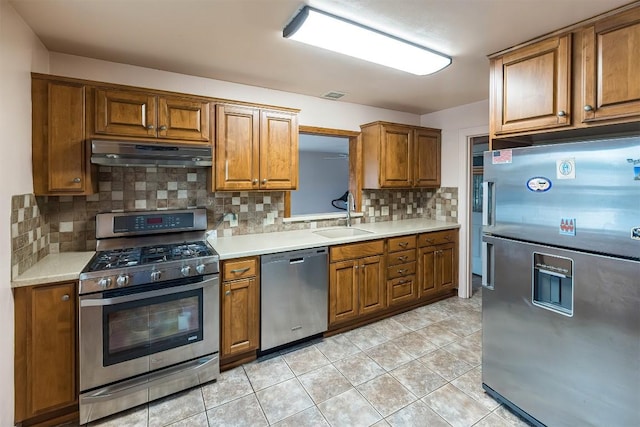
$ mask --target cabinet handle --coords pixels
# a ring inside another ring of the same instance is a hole
[[[560,110],[559,112],[558,110],[557,116],[560,117],[564,117],[566,116],[566,112],[564,110]]]
[[[165,125],[161,125],[159,128],[159,130],[163,130],[161,131],[167,130],[167,126]]]
[[[68,294],[66,294],[62,296],[61,299],[63,301],[69,301],[70,298]]]
[[[399,256],[398,259],[400,261],[404,261],[408,259],[408,257],[406,256]]]
[[[399,246],[403,247],[403,248],[407,246],[408,244],[408,242],[399,242],[399,244],[398,242]]]
[[[230,285],[228,284],[224,287],[226,287],[225,295],[230,295],[231,293],[230,289]]]
[[[425,241],[427,243],[433,243],[434,241],[435,240],[431,239],[426,238]]]
[[[587,105],[584,106],[584,111],[590,112],[588,111],[593,111],[593,107],[592,106],[587,104]]]
[[[253,179],[252,183],[255,185],[256,183],[257,185],[259,181],[257,180],[259,179]]]
[[[246,272],[250,270],[250,267],[246,267],[248,268],[236,269],[231,270],[231,273],[236,274],[241,274]]]
[[[398,270],[397,271],[398,274],[403,274],[407,272],[407,269],[400,269]]]
[[[444,236],[444,238],[446,241],[450,241],[451,239],[451,237],[449,236]]]
[[[151,130],[155,129],[155,126],[151,124],[149,125],[147,125],[147,129]]]
[[[268,181],[266,178],[264,179],[262,179],[262,184],[266,184]]]
[[[81,182],[81,178],[77,177],[73,179],[74,184],[75,183],[79,183]]]

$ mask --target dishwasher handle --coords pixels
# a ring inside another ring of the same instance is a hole
[[[304,257],[299,257],[301,258],[293,258],[289,260],[289,264],[297,264],[304,263],[305,259]]]

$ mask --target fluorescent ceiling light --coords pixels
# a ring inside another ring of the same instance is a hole
[[[330,14],[305,6],[282,31],[284,37],[340,53],[418,75],[427,75],[443,69],[451,63],[451,58],[426,48]]]

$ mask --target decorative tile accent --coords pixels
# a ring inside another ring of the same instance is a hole
[[[219,236],[225,236],[327,227],[345,224],[342,219],[284,223],[284,192],[209,192],[207,188],[209,169],[122,167],[99,167],[98,193],[88,196],[51,196],[35,197],[31,195],[14,196],[12,203],[12,277],[16,277],[49,253],[95,250],[95,214],[103,212],[178,209],[205,207],[208,212],[208,230],[217,229]],[[432,190],[363,190],[362,210],[365,216],[353,219],[355,224],[415,218],[425,218],[453,222],[457,222],[457,188],[444,187]]]
[[[44,257],[49,254],[49,235],[50,235],[48,223],[44,219],[34,194],[26,194],[12,196],[11,227],[12,253],[11,258],[12,269],[11,274],[12,279],[23,273]]]

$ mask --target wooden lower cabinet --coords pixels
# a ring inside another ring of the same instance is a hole
[[[457,243],[446,243],[438,245],[422,247],[418,249],[418,264],[419,298],[428,298],[448,291],[452,291],[457,285]]]
[[[356,319],[360,316],[371,314],[386,308],[386,297],[384,273],[384,240],[370,242],[351,244],[330,248],[331,262],[329,272],[329,327]]]
[[[221,289],[221,365],[225,365],[225,360],[233,359],[244,356],[255,356],[255,352],[259,346],[260,308],[259,276],[258,271],[258,258],[253,257],[235,260],[224,261],[222,266],[223,278]]]
[[[77,297],[76,282],[61,283],[14,288],[15,326],[15,422],[25,424],[54,425],[77,417],[78,404],[77,373]]]

